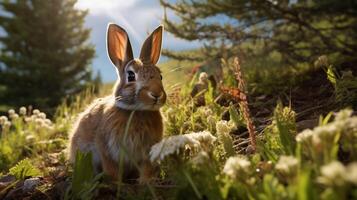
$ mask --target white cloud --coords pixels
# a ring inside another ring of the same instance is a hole
[[[89,9],[92,15],[99,15],[112,13],[115,12],[119,12],[132,7],[138,1],[136,0],[78,0],[78,1],[75,6],[76,8],[83,9]]]
[[[125,28],[135,41],[138,43],[142,42],[146,34],[147,30],[154,28],[150,26],[153,22],[158,22],[155,24],[159,24],[159,19],[162,15],[163,11],[159,5],[155,6],[142,4],[145,1],[135,0],[79,0],[75,6],[80,9],[88,9],[90,15],[99,16],[105,16],[111,20],[111,22],[117,23]]]
[[[116,77],[114,73],[102,65],[110,65],[109,61],[107,57],[106,48],[104,43],[106,30],[105,29],[107,23],[112,22],[121,26],[127,30],[131,42],[133,46],[134,54],[138,55],[142,44],[149,33],[155,29],[160,24],[163,17],[164,11],[157,0],[96,0],[79,0],[75,6],[77,9],[89,9],[89,15],[86,22],[86,26],[92,29],[91,41],[96,45],[97,56],[94,61],[93,64],[94,69],[101,71],[104,81],[108,81],[115,80]],[[180,50],[194,48],[201,46],[197,41],[192,42],[185,41],[165,32],[164,34],[163,47],[173,50]],[[171,19],[178,19],[174,15],[174,13],[169,12],[167,16]]]

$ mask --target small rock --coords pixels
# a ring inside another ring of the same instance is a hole
[[[26,179],[24,182],[23,187],[23,191],[32,191],[36,186],[40,185],[41,181],[40,182],[40,178],[28,178],[30,179]]]

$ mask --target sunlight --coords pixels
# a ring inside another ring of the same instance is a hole
[[[108,0],[104,1],[100,0],[79,0],[77,4],[74,6],[80,9],[88,9],[92,15],[102,15],[109,17],[112,21],[113,22],[119,22],[123,26],[132,34],[135,41],[140,42],[142,41],[142,37],[138,30],[133,27],[128,21],[121,13],[129,9],[132,9],[135,4],[138,0]]]
[[[250,0],[0,0],[0,199],[173,199],[243,199],[266,200],[274,199],[307,200],[357,199],[357,28],[357,10],[354,1],[331,0],[327,1],[267,0],[258,3]]]
[[[119,12],[129,8],[133,6],[137,1],[138,0],[104,0],[106,1],[100,0],[78,0],[78,1],[75,6],[76,7],[80,9],[89,9],[91,13],[96,14],[107,14],[110,12]]]

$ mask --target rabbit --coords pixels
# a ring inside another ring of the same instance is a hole
[[[96,173],[103,172],[114,179],[118,179],[119,155],[124,153],[124,178],[138,178],[141,183],[151,180],[155,172],[155,166],[152,165],[149,159],[149,151],[152,145],[158,142],[162,139],[163,131],[163,123],[160,108],[166,103],[166,94],[162,82],[162,78],[160,70],[156,65],[159,59],[161,53],[163,26],[161,25],[152,32],[147,38],[142,47],[139,59],[134,59],[132,49],[128,35],[124,29],[117,25],[110,23],[107,29],[107,51],[111,61],[115,67],[118,75],[118,79],[114,87],[112,95],[95,100],[86,110],[79,115],[70,135],[69,152],[69,161],[74,164],[77,151],[92,153],[92,163]],[[133,113],[129,127],[126,135],[124,134],[130,116],[133,111]]]

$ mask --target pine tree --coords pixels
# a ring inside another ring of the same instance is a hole
[[[1,50],[0,59],[0,88],[2,88],[0,95],[0,102],[11,106],[30,105],[41,108],[52,108],[60,103],[62,98],[80,91],[91,81],[91,71],[89,66],[95,53],[94,46],[88,43],[88,39],[91,31],[83,26],[87,11],[81,11],[74,8],[75,0],[16,0],[12,1],[4,0],[0,2],[0,9],[2,9],[0,16],[0,25],[6,32],[5,36],[0,38],[0,46]]]
[[[203,57],[219,57],[220,48],[224,42],[228,57],[239,54],[250,55],[252,59],[271,52],[276,51],[281,54],[283,63],[294,65],[313,61],[322,54],[328,55],[334,63],[339,64],[346,62],[357,64],[357,3],[353,0],[340,1],[336,0],[313,0],[309,1],[303,0],[292,1],[286,0],[186,0],[176,1],[160,0],[161,4],[165,10],[173,11],[180,20],[164,17],[165,29],[177,37],[190,41],[198,40],[207,44],[205,48],[209,56],[205,55]],[[181,55],[176,52],[164,51],[165,55],[178,59],[199,59],[198,55]]]

